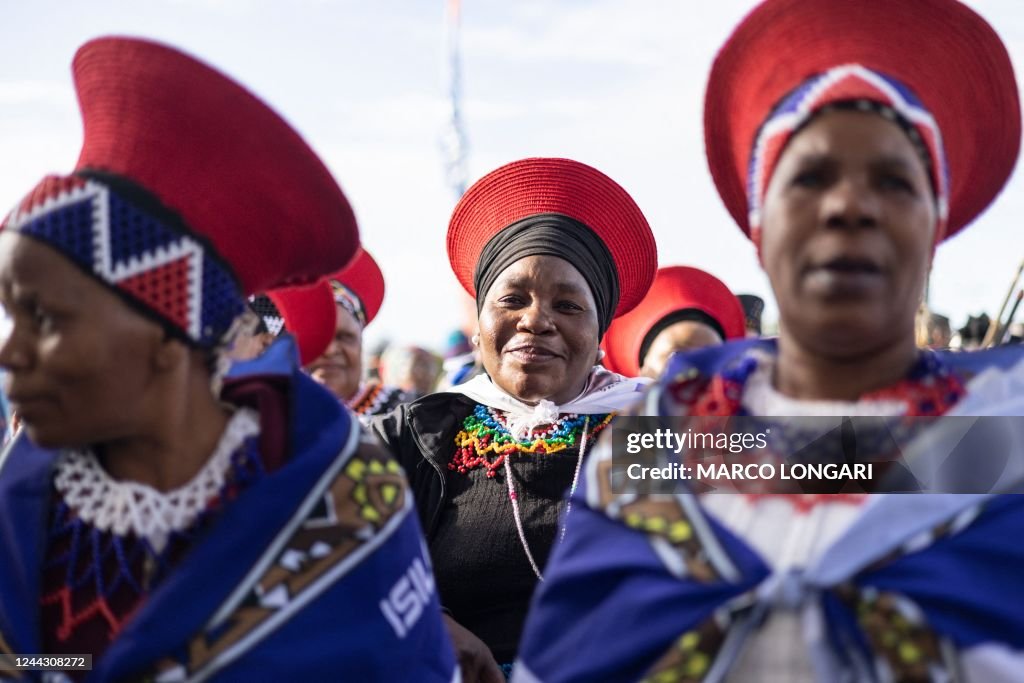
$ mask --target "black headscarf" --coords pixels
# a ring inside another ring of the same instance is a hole
[[[553,256],[564,259],[579,271],[590,288],[596,304],[600,334],[602,336],[610,324],[619,301],[620,291],[616,266],[608,248],[595,232],[579,221],[561,214],[546,213],[530,216],[513,223],[496,234],[484,247],[477,262],[474,277],[478,315],[488,291],[503,271],[517,261],[528,256],[540,255]]]
[[[678,310],[665,316],[648,331],[642,342],[639,353],[638,365],[642,368],[646,356],[653,342],[662,331],[679,322],[690,321],[702,323],[712,328],[723,341],[727,338],[722,326],[716,319],[703,311],[693,308],[687,308]]]

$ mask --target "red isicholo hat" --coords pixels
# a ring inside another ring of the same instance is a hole
[[[1009,56],[997,34],[978,14],[956,0],[766,0],[744,19],[718,54],[711,71],[705,101],[705,141],[710,170],[721,197],[738,225],[749,235],[748,174],[756,136],[775,106],[788,94],[811,77],[842,65],[858,65],[889,77],[908,87],[934,118],[944,142],[949,179],[947,238],[969,224],[996,196],[1011,173],[1019,151],[1021,127],[1017,86]]]
[[[299,350],[302,365],[308,365],[324,354],[332,340],[335,332],[335,309],[334,300],[330,286],[324,279],[312,285],[296,286],[274,290],[266,293],[283,319],[284,329],[295,337]]]
[[[381,307],[385,292],[385,283],[383,275],[377,263],[367,251],[361,248],[349,265],[340,271],[329,276],[328,279],[332,285],[335,301],[344,306],[350,302],[355,308],[354,315],[364,327],[375,318]],[[354,293],[356,300],[351,300]]]
[[[457,204],[450,221],[447,236],[447,250],[452,269],[465,290],[475,298],[474,273],[483,247],[500,231],[519,220],[539,214],[552,213],[570,217],[590,228],[603,242],[614,260],[619,282],[619,300],[614,316],[623,315],[638,304],[650,285],[657,267],[656,244],[647,220],[632,198],[621,186],[598,170],[577,161],[555,158],[529,158],[507,164],[489,173],[472,185]]]
[[[648,332],[669,314],[688,309],[695,309],[708,315],[720,325],[727,340],[745,337],[745,321],[742,307],[738,299],[720,279],[700,269],[684,266],[673,266],[659,269],[649,291],[637,307],[612,323],[603,340],[603,347],[606,353],[604,363],[610,370],[630,377],[640,375],[640,348]]]
[[[349,262],[359,243],[355,217],[340,188],[319,158],[293,129],[267,105],[222,73],[172,48],[141,39],[100,38],[83,45],[74,57],[73,70],[84,126],[83,146],[72,176],[46,178],[8,217],[3,226],[47,243],[185,340],[206,348],[218,344],[244,306],[244,295],[285,285],[312,282]]]
[[[349,266],[324,278],[313,285],[277,289],[267,293],[281,315],[285,329],[297,339],[303,365],[307,365],[324,354],[334,336],[336,327],[336,304],[346,307],[363,327],[375,317],[381,306],[384,294],[384,278],[374,259],[361,248]]]

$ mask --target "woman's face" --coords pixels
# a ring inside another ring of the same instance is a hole
[[[524,402],[535,403],[543,399],[563,404],[576,397],[582,390],[596,358],[598,349],[598,319],[593,295],[582,275],[565,260],[552,256],[529,256],[515,262],[500,275],[487,293],[479,315],[480,351],[485,371],[500,388]]]
[[[765,197],[761,250],[763,263],[779,305],[783,334],[793,336],[805,348],[828,358],[855,358],[913,339],[914,321],[930,265],[937,212],[926,168],[906,134],[894,123],[872,113],[834,111],[820,115],[790,141],[778,163]]]
[[[334,337],[324,354],[309,366],[309,372],[313,379],[323,385],[342,401],[347,401],[353,398],[357,391],[362,377],[362,328],[354,316],[341,306],[336,304],[336,327]]]
[[[710,326],[702,322],[690,320],[675,323],[661,331],[652,342],[643,360],[643,364],[640,370],[641,376],[657,379],[662,373],[671,355],[677,352],[698,349],[723,343],[722,337]]]
[[[131,309],[115,293],[83,273],[52,248],[16,233],[4,232],[0,234],[0,301],[10,320],[10,332],[0,347],[0,363],[7,372],[5,390],[31,439],[43,447],[77,447],[137,436],[152,417],[152,394],[162,391],[164,371],[159,369],[156,350],[167,342],[163,328]]]

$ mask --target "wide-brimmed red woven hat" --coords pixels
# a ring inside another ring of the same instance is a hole
[[[358,297],[365,319],[364,326],[369,324],[376,316],[381,307],[385,292],[385,283],[383,275],[377,263],[365,249],[360,249],[349,265],[338,272],[329,276],[329,280],[339,283]]]
[[[659,269],[647,294],[635,309],[613,322],[605,336],[602,345],[606,353],[604,363],[610,370],[628,376],[637,376],[640,372],[639,354],[645,337],[660,321],[670,314],[687,309],[696,309],[706,314],[719,323],[728,339],[742,338],[745,334],[744,310],[738,299],[721,280],[703,270],[685,266],[673,266]]]
[[[604,242],[614,260],[618,276],[620,294],[615,316],[622,315],[637,305],[649,287],[657,267],[656,244],[648,223],[637,204],[621,186],[598,170],[577,161],[557,158],[529,158],[507,164],[489,173],[475,183],[460,200],[451,217],[447,237],[447,251],[452,268],[460,283],[469,294],[475,297],[474,272],[482,249],[493,236],[515,222],[533,215],[552,213],[568,216],[587,226]]]
[[[1018,91],[1010,59],[998,35],[978,14],[956,0],[768,0],[751,12],[733,33],[713,63],[705,100],[705,140],[710,170],[721,197],[738,225],[749,235],[747,185],[749,162],[758,129],[781,99],[808,78],[842,64],[857,64],[892,77],[908,87],[934,116],[945,144],[950,179],[948,237],[970,223],[996,196],[1011,173],[1019,152],[1021,127]]]
[[[103,38],[84,44],[74,59],[73,68],[84,125],[84,144],[75,169],[100,169],[127,177],[146,188],[185,219],[188,227],[206,237],[231,266],[247,294],[286,284],[310,283],[348,263],[359,244],[355,216],[332,174],[296,131],[265,103],[219,71],[177,50],[148,41],[123,38]]]
[[[384,294],[384,280],[378,265],[368,252],[361,248],[349,266],[324,278],[313,285],[277,289],[267,293],[282,316],[285,329],[297,339],[303,365],[307,365],[324,354],[334,336],[337,322],[337,303],[345,304],[351,302],[351,293],[356,295],[356,316],[365,319],[359,321],[365,326],[376,316],[381,306]],[[338,302],[338,297],[343,297],[348,301]],[[337,290],[339,282],[343,287],[343,291]]]
[[[286,285],[311,282],[347,264],[358,246],[356,221],[347,200],[326,167],[293,128],[263,102],[222,73],[170,47],[139,39],[101,38],[83,45],[74,58],[73,72],[84,125],[83,147],[72,176],[45,178],[5,221],[5,227],[45,242],[189,341],[205,347],[216,345],[245,305],[243,296]]]
[[[330,286],[326,280],[322,280],[312,285],[296,286],[274,290],[267,293],[283,319],[285,330],[296,338],[302,364],[306,366],[324,354],[333,338],[336,324],[334,300]]]

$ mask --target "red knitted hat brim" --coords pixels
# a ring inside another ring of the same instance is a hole
[[[1005,184],[1015,164],[1020,146],[1021,124],[1018,90],[1009,56],[997,33],[975,12],[956,0],[767,0],[749,14],[723,46],[712,67],[705,100],[705,142],[710,171],[724,203],[738,225],[749,235],[746,177],[756,133],[774,106],[789,92],[811,76],[842,64],[855,63],[889,76],[908,86],[936,118],[945,145],[951,180],[947,238],[969,224],[988,206]]]

